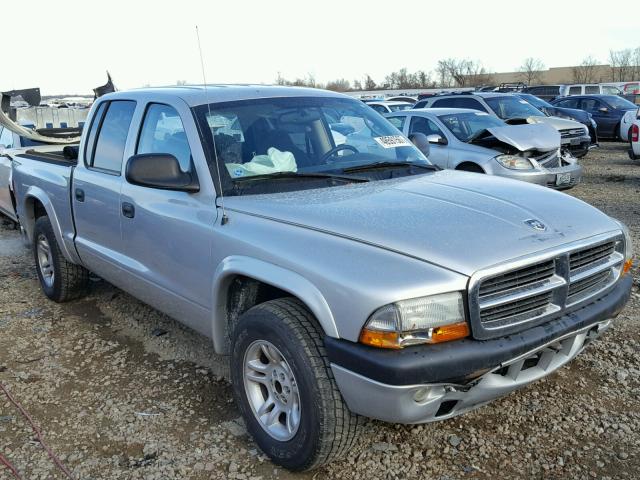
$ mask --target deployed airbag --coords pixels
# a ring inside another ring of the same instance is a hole
[[[274,146],[267,150],[267,155],[258,155],[252,158],[252,160],[244,164],[234,163],[227,163],[226,167],[232,178],[238,178],[246,176],[269,174],[281,172],[297,172],[297,166],[295,158],[291,152],[278,150]]]

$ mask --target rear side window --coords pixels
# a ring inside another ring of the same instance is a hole
[[[190,171],[191,163],[191,154],[185,130],[181,119],[177,111],[171,106],[160,104],[150,104],[147,109],[141,129],[136,152],[140,154],[151,153],[161,153],[174,155],[177,159],[183,172]]]
[[[416,109],[419,108],[423,108],[427,107],[428,100],[420,100],[422,101],[419,101],[412,107]]]
[[[567,99],[559,101],[555,104],[561,107],[568,108],[579,108],[580,99],[579,99],[573,98],[575,99]]]
[[[128,132],[135,109],[136,103],[132,101],[112,101],[109,104],[102,120],[99,130],[91,165],[94,168],[116,173],[120,173]]]
[[[92,160],[95,143],[96,133],[100,124],[101,123],[105,108],[108,102],[102,102],[98,107],[93,117],[85,146],[85,163],[89,166]]]
[[[588,94],[599,94],[600,92],[600,90],[599,86],[595,85],[585,86],[585,93]]]
[[[455,99],[453,98],[444,98],[446,99],[435,100],[432,106],[434,108],[451,108],[455,106]]]
[[[581,87],[579,86],[573,86],[569,88],[569,95],[580,95],[581,93]]]
[[[473,98],[461,98],[463,97],[454,99],[454,108],[466,108],[478,110],[482,111],[487,112],[486,108],[477,100]]]

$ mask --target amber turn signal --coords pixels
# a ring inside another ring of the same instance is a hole
[[[631,270],[633,264],[632,259],[629,259],[625,261],[625,262],[622,269],[622,275],[626,274],[627,273]]]
[[[420,344],[431,344],[440,343],[467,337],[470,333],[467,322],[461,322],[453,324],[436,327],[431,329],[428,335],[417,334],[414,336],[411,334],[400,334],[396,332],[382,331],[363,329],[360,336],[359,341],[364,344],[379,348],[400,349],[406,346]]]

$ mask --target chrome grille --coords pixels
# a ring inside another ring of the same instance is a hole
[[[482,283],[480,287],[479,294],[480,298],[485,298],[497,293],[503,293],[511,290],[528,286],[547,279],[555,273],[554,260],[550,260],[542,264],[527,267],[492,278]]]
[[[593,247],[575,252],[570,255],[570,271],[573,272],[580,269],[588,267],[599,262],[605,261],[614,252],[615,246],[615,242],[607,242]]]
[[[469,308],[474,336],[479,339],[491,338],[521,329],[523,324],[530,326],[538,324],[565,313],[569,307],[574,308],[604,292],[619,278],[624,257],[624,241],[620,236],[608,237],[603,235],[591,243],[581,242],[531,257],[531,263],[519,261],[504,267],[496,267],[480,272],[471,277],[469,295]]]
[[[495,307],[482,310],[481,315],[481,321],[485,324],[501,321],[505,319],[517,316],[538,315],[544,312],[552,301],[552,292],[547,292],[541,294],[515,301]]]
[[[561,138],[571,138],[580,137],[585,134],[584,133],[584,129],[580,128],[577,128],[573,129],[562,129],[560,130]]]

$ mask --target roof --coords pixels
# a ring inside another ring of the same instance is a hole
[[[462,108],[419,108],[417,109],[413,109],[405,110],[398,112],[394,112],[394,115],[403,114],[428,114],[436,116],[453,114],[468,113],[486,113],[480,111],[476,109]]]
[[[375,101],[367,102],[368,105],[374,104],[391,106],[398,105],[404,106],[406,105],[411,106],[408,102],[402,101],[395,101],[391,100],[391,101],[384,100],[382,101]]]
[[[209,103],[279,97],[326,97],[353,98],[342,94],[326,90],[300,87],[280,86],[253,84],[225,85],[218,84],[210,85],[193,85],[158,87],[151,87],[117,92],[108,94],[100,98],[121,98],[138,99],[150,96],[157,100],[164,98],[180,98],[191,107]]]

